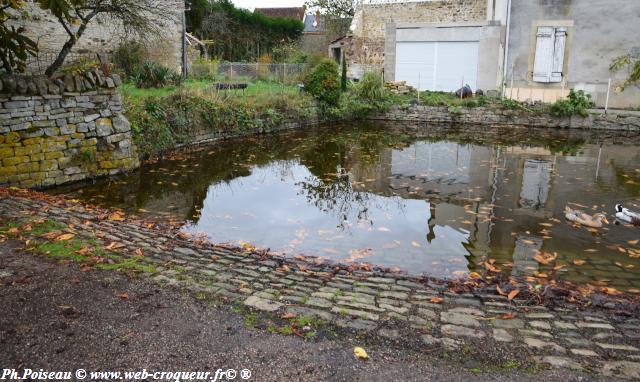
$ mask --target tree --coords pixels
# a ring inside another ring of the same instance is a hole
[[[357,7],[361,2],[361,0],[307,0],[305,3],[306,7],[310,9],[318,9],[325,15],[337,18],[353,18]]]
[[[45,74],[51,76],[61,67],[65,59],[82,36],[91,22],[99,16],[103,17],[121,26],[126,34],[135,34],[140,37],[144,37],[151,33],[160,32],[160,23],[164,20],[168,20],[171,14],[176,14],[170,11],[171,2],[164,0],[38,0],[42,8],[50,11],[67,33],[68,37],[53,63],[46,69]]]
[[[15,71],[24,71],[28,56],[35,55],[37,48],[37,44],[33,41],[24,35],[24,27],[17,28],[8,25],[7,21],[22,12],[25,4],[23,0],[0,0],[0,59],[1,69],[8,73],[12,73]]]
[[[640,57],[635,57],[630,54],[615,58],[610,65],[610,70],[613,74],[626,68],[627,70],[627,77],[624,81],[620,86],[621,90],[623,90],[630,85],[634,85],[640,83]]]
[[[273,48],[289,43],[298,39],[303,31],[304,26],[300,20],[289,18],[272,18],[259,13],[235,7],[233,3],[228,0],[207,1],[203,0],[194,0],[191,9],[187,14],[187,23],[190,31],[203,40],[213,40],[209,54],[230,61],[253,61],[263,54],[271,52]]]

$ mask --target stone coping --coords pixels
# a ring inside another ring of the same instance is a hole
[[[176,229],[130,217],[114,220],[108,218],[113,211],[95,208],[78,202],[25,190],[0,188],[0,220],[47,218],[67,225],[72,224],[77,235],[100,240],[104,245],[111,244],[124,256],[139,256],[141,251],[148,260],[155,264],[155,271],[146,275],[159,284],[182,288],[200,294],[209,294],[263,313],[279,316],[287,314],[313,317],[337,328],[362,332],[396,341],[416,341],[425,349],[461,350],[467,345],[479,341],[525,354],[541,363],[626,378],[640,378],[640,319],[610,311],[582,307],[538,305],[524,294],[512,300],[491,290],[481,288],[458,292],[433,279],[420,278],[363,267],[339,267],[323,264],[317,265],[314,259],[277,257],[249,248],[234,248],[211,244],[182,234]]]

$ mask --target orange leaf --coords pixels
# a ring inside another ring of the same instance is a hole
[[[290,313],[286,313],[280,317],[283,319],[290,319],[295,318],[298,316],[294,313],[288,312]]]
[[[137,256],[143,256],[143,252],[141,248],[136,248],[135,251],[134,251]]]
[[[508,301],[511,301],[521,292],[517,289],[516,289],[512,291],[508,294]]]
[[[516,317],[517,314],[513,312],[507,312],[509,313],[505,313],[497,317],[500,319],[511,319],[515,317]]]
[[[496,285],[496,289],[497,291],[500,295],[505,296],[508,294],[502,290],[498,285]]]
[[[585,260],[577,259],[578,260],[574,260],[573,263],[574,264],[579,266],[585,264],[586,262]]]
[[[75,237],[75,235],[70,233],[66,233],[59,236],[54,240],[59,241],[66,241],[70,240]]]
[[[115,212],[108,216],[108,220],[111,221],[124,221],[125,219],[122,215],[122,213],[120,212]]]
[[[476,272],[472,272],[469,274],[469,278],[474,279],[480,279],[481,277],[482,276],[478,273]]]
[[[128,300],[129,298],[128,292],[127,294],[126,292],[124,293],[116,294],[116,298],[117,297],[123,300]]]
[[[430,302],[436,304],[442,303],[444,300],[443,298],[439,297],[434,297],[430,299]]]

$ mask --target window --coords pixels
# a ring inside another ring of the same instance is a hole
[[[533,74],[533,81],[547,83],[561,82],[563,78],[564,55],[567,32],[565,27],[539,27],[536,36],[536,47]]]

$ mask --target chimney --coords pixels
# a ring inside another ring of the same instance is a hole
[[[316,12],[316,16],[315,25],[318,29],[320,27],[321,17],[321,15],[320,10],[317,10]]]

